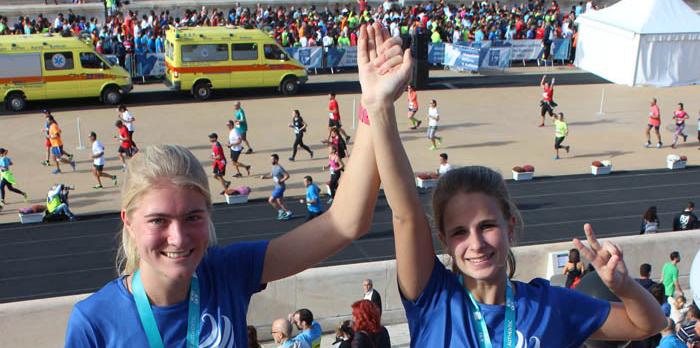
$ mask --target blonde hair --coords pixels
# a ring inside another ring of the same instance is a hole
[[[126,177],[121,189],[122,202],[120,207],[128,218],[138,206],[142,198],[155,183],[163,179],[167,179],[173,184],[177,186],[192,188],[198,191],[204,197],[208,211],[211,211],[212,203],[207,176],[198,160],[187,148],[179,145],[154,145],[141,150],[128,163]],[[116,255],[116,268],[119,275],[130,275],[138,269],[140,260],[136,246],[125,225],[121,231],[121,244]],[[208,216],[209,246],[216,245],[217,241],[215,230],[210,218]]]
[[[482,193],[495,199],[498,203],[504,218],[508,221],[512,218],[515,218],[515,235],[523,227],[522,218],[519,211],[513,202],[507,189],[502,176],[497,172],[489,168],[481,166],[466,166],[449,171],[441,176],[434,191],[432,201],[434,222],[439,233],[444,237],[444,212],[448,202],[455,195],[459,193]],[[508,277],[512,278],[516,269],[516,263],[514,255],[509,247],[506,261],[508,272]],[[453,261],[452,268],[454,272],[459,271]],[[514,244],[512,240],[508,242],[510,247]]]

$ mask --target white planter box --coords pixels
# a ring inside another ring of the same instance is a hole
[[[23,224],[35,223],[39,223],[43,221],[44,213],[45,212],[40,212],[42,213],[33,213],[25,214],[19,213],[20,222]]]
[[[418,177],[416,177],[416,186],[423,189],[434,188],[437,184],[438,179],[422,179]]]
[[[519,173],[521,172],[512,171],[513,179],[513,180],[518,181],[525,181],[532,180],[534,176],[534,172],[525,172]]]
[[[594,175],[607,175],[611,173],[612,171],[612,166],[607,166],[601,167],[591,166],[591,173]]]
[[[678,169],[682,169],[686,168],[687,162],[688,161],[682,161],[678,160],[680,161],[667,161],[667,168],[673,170]]]
[[[227,204],[243,204],[248,202],[249,195],[230,195],[226,194],[225,196]]]

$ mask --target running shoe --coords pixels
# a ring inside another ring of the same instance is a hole
[[[435,151],[433,150],[437,150],[437,147],[435,146],[430,146],[429,149]]]
[[[24,193],[22,193],[23,198],[25,203],[28,202],[28,195],[25,191]]]
[[[687,134],[683,134],[684,142],[686,142],[688,137],[688,135]]]
[[[227,189],[230,187],[231,183],[231,181],[225,181],[224,184],[224,188]]]
[[[570,151],[570,147],[568,144],[565,148],[567,155]]]
[[[556,155],[552,158],[555,160],[559,160],[561,158],[557,155]]]
[[[117,186],[118,185],[117,176],[115,175],[113,175],[111,179],[112,179],[113,185],[113,186]]]
[[[313,159],[314,155],[313,151],[310,151],[310,158]]]
[[[70,165],[73,171],[76,171],[76,165],[75,161],[71,160],[70,163]]]
[[[72,154],[68,155],[68,157],[69,161],[73,161],[74,155],[75,154]]]
[[[656,148],[660,148],[664,145],[662,144],[664,143],[660,142],[656,144]]]
[[[545,126],[543,122],[542,124],[541,124],[537,127],[544,127]]]
[[[103,186],[98,184],[98,185],[93,186],[93,189],[103,189]]]
[[[45,160],[41,162],[43,164],[41,165],[47,166],[51,165],[50,164],[49,160]]]
[[[284,218],[285,214],[285,212],[283,211],[278,211],[277,220],[282,220]]]
[[[253,153],[253,149],[252,148],[248,148],[248,150],[244,153],[247,154],[251,154]]]
[[[293,162],[295,160],[294,157],[289,157],[288,160]]]
[[[290,211],[288,211],[284,213],[281,220],[288,220],[292,219],[293,215],[294,214]]]
[[[234,177],[242,177],[242,174],[241,173],[237,173],[232,176]]]
[[[651,147],[651,142],[647,142],[644,146],[647,148]]]
[[[58,174],[61,173],[61,170],[59,169],[55,169],[50,173],[54,174]]]
[[[250,173],[251,165],[249,165],[245,167],[246,173],[247,171],[247,176],[250,176]]]
[[[422,122],[421,120],[418,120],[416,124],[415,129],[419,128]]]
[[[436,137],[436,142],[437,140],[438,145],[442,144],[442,137]]]

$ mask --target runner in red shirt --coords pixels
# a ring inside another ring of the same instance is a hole
[[[408,95],[408,118],[411,123],[410,129],[414,130],[418,128],[422,121],[415,118],[415,115],[419,108],[418,102],[417,93],[413,86],[409,84],[407,87]]]
[[[650,134],[651,129],[654,128],[657,140],[657,148],[662,148],[662,143],[659,130],[661,122],[660,121],[660,111],[657,102],[657,98],[652,98],[650,105],[650,108],[648,125],[645,132],[647,141],[645,147],[651,147]]]
[[[545,119],[545,114],[548,113],[550,117],[554,117],[554,109],[557,105],[553,100],[554,88],[555,78],[552,78],[550,83],[545,82],[546,76],[547,75],[543,75],[540,85],[543,90],[542,94],[543,98],[540,103],[541,111],[541,123],[538,127],[544,127]]]
[[[212,171],[214,179],[218,181],[223,185],[223,189],[219,194],[224,194],[226,189],[230,186],[231,182],[224,179],[225,175],[226,165],[226,160],[222,145],[220,143],[218,140],[218,136],[215,132],[208,135],[210,143],[212,144],[212,150],[211,157],[213,161],[212,166]]]
[[[343,130],[342,125],[340,120],[340,116],[339,105],[336,99],[336,94],[332,92],[329,95],[329,105],[328,103],[329,119],[328,127],[329,133],[326,141],[330,141],[332,128],[338,129],[339,133],[343,135],[348,143],[349,142],[350,136]]]
[[[121,120],[116,120],[115,126],[118,130],[118,135],[114,137],[117,138],[120,143],[120,146],[118,150],[118,155],[122,163],[123,170],[126,171],[126,158],[130,158],[134,155],[133,148],[133,144],[129,133],[127,128]]]

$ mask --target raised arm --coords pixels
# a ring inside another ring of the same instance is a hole
[[[611,303],[611,310],[604,324],[592,335],[592,339],[613,340],[636,340],[648,337],[661,331],[665,325],[665,318],[658,303],[651,294],[630,277],[623,259],[623,255],[619,247],[607,241],[601,245],[597,240],[591,226],[587,223],[584,227],[589,246],[584,246],[578,239],[574,239],[574,243],[584,257],[590,260],[604,283],[623,303]]]
[[[415,184],[414,174],[400,138],[393,104],[402,94],[408,82],[413,62],[409,50],[402,51],[400,38],[391,38],[387,30],[376,24],[370,27],[361,26],[358,48],[358,64],[363,93],[362,100],[370,117],[373,144],[379,172],[384,188],[384,192],[392,211],[399,287],[403,295],[410,300],[416,299],[427,284],[434,265],[435,254],[428,222],[419,200]]]
[[[544,82],[546,78],[546,75],[543,75],[541,80],[540,83],[540,87],[544,87]]]

